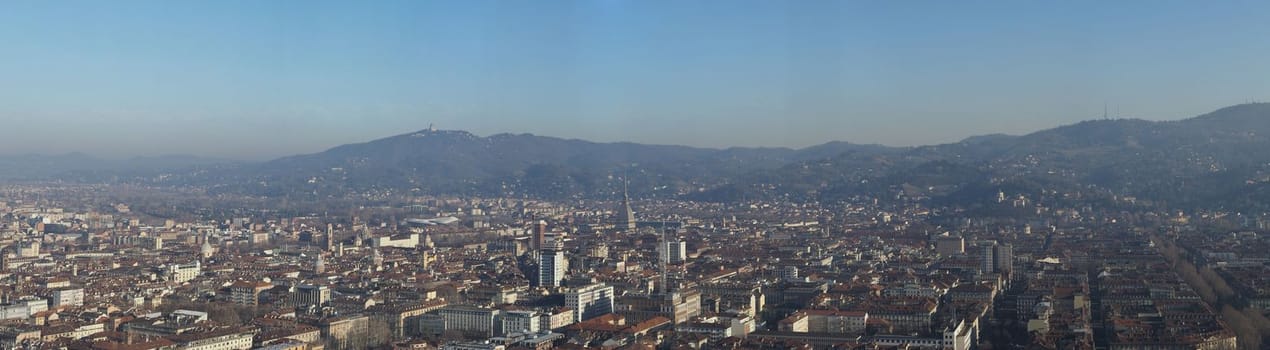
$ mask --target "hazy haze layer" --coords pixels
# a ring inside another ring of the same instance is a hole
[[[1270,6],[1262,2],[1066,2],[1059,4],[1007,2],[694,2],[609,0],[580,2],[420,1],[349,3],[308,1],[122,2],[18,2],[0,12],[0,112],[0,154],[83,152],[113,157],[180,153],[254,160],[299,153],[421,129],[430,124],[480,133],[523,132],[592,140],[704,146],[806,146],[832,140],[899,145],[942,143],[985,133],[1022,133],[1103,115],[1104,101],[1115,115],[1157,119],[1181,119],[1227,105],[1270,96],[1270,69],[1263,60],[1270,55]]]

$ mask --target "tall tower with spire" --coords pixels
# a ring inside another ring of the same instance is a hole
[[[623,197],[622,206],[618,214],[616,222],[616,228],[629,231],[636,229],[636,224],[635,215],[630,203],[630,199],[628,191],[628,181],[624,176],[623,181]]]

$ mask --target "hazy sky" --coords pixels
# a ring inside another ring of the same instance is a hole
[[[719,146],[806,146],[832,140],[899,145],[943,143],[982,133],[1022,133],[1101,116],[1104,102],[1122,115],[1150,119],[1181,119],[1247,100],[1270,100],[1270,2],[1262,1],[650,1],[299,1],[13,1],[0,7],[0,154],[81,152],[108,157],[181,153],[251,159],[320,151],[335,145],[410,132],[435,123],[439,128],[468,130],[481,135],[512,131],[593,140]]]

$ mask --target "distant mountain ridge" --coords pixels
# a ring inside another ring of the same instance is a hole
[[[1261,151],[1270,148],[1270,103],[1230,106],[1198,117],[1177,121],[1148,121],[1136,119],[1093,120],[1017,136],[992,136],[971,138],[952,144],[917,147],[901,156],[886,159],[893,165],[878,178],[887,190],[874,183],[873,192],[893,193],[904,185],[917,183],[928,189],[925,194],[960,203],[971,197],[983,201],[1002,186],[1038,196],[1045,191],[1064,190],[1079,192],[1081,188],[1090,186],[1119,195],[1134,196],[1185,208],[1265,208],[1270,190],[1264,181],[1270,172],[1270,153]],[[950,177],[944,181],[917,181],[915,172],[922,166],[940,162],[963,168],[968,173]],[[840,163],[834,171],[849,173],[858,164]]]
[[[253,166],[251,171],[279,186],[307,186],[327,192],[338,192],[353,189],[376,189],[393,188],[432,192],[487,193],[506,193],[540,197],[597,196],[614,190],[613,182],[628,172],[634,186],[664,186],[659,195],[676,196],[687,188],[706,186],[749,172],[855,150],[874,152],[895,152],[903,148],[834,142],[801,149],[777,148],[743,148],[713,149],[682,146],[648,145],[625,142],[605,143],[522,134],[502,134],[480,137],[464,131],[442,130],[424,130],[363,143],[343,145],[319,153],[286,157]],[[269,192],[264,187],[254,190]]]
[[[861,196],[873,198],[913,198],[960,206],[979,206],[999,190],[1039,197],[1131,196],[1178,208],[1226,208],[1264,210],[1270,197],[1270,125],[1270,103],[1229,106],[1201,116],[1177,121],[1150,121],[1135,119],[1091,120],[1017,136],[999,134],[970,137],[955,143],[914,147],[893,147],[835,142],[804,148],[738,148],[717,149],[618,142],[608,143],[521,134],[499,134],[482,137],[463,131],[424,130],[356,144],[341,145],[318,153],[285,157],[261,163],[191,164],[193,171],[176,171],[150,184],[201,186],[215,192],[319,199],[351,193],[416,193],[549,198],[614,198],[622,177],[630,178],[632,195],[643,198],[676,198],[707,201],[732,201],[776,197],[808,201],[836,201]]]

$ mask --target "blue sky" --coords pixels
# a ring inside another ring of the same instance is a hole
[[[1121,116],[1151,119],[1181,119],[1247,100],[1270,100],[1270,4],[1256,1],[713,1],[400,1],[339,2],[281,1],[22,1],[5,3],[0,21],[0,154],[81,152],[110,157],[180,153],[248,159],[321,151],[332,146],[410,132],[430,125],[479,133],[524,132],[569,138],[706,146],[807,146],[832,140],[899,145],[943,143],[986,133],[1022,133],[1101,116],[1105,102]]]

